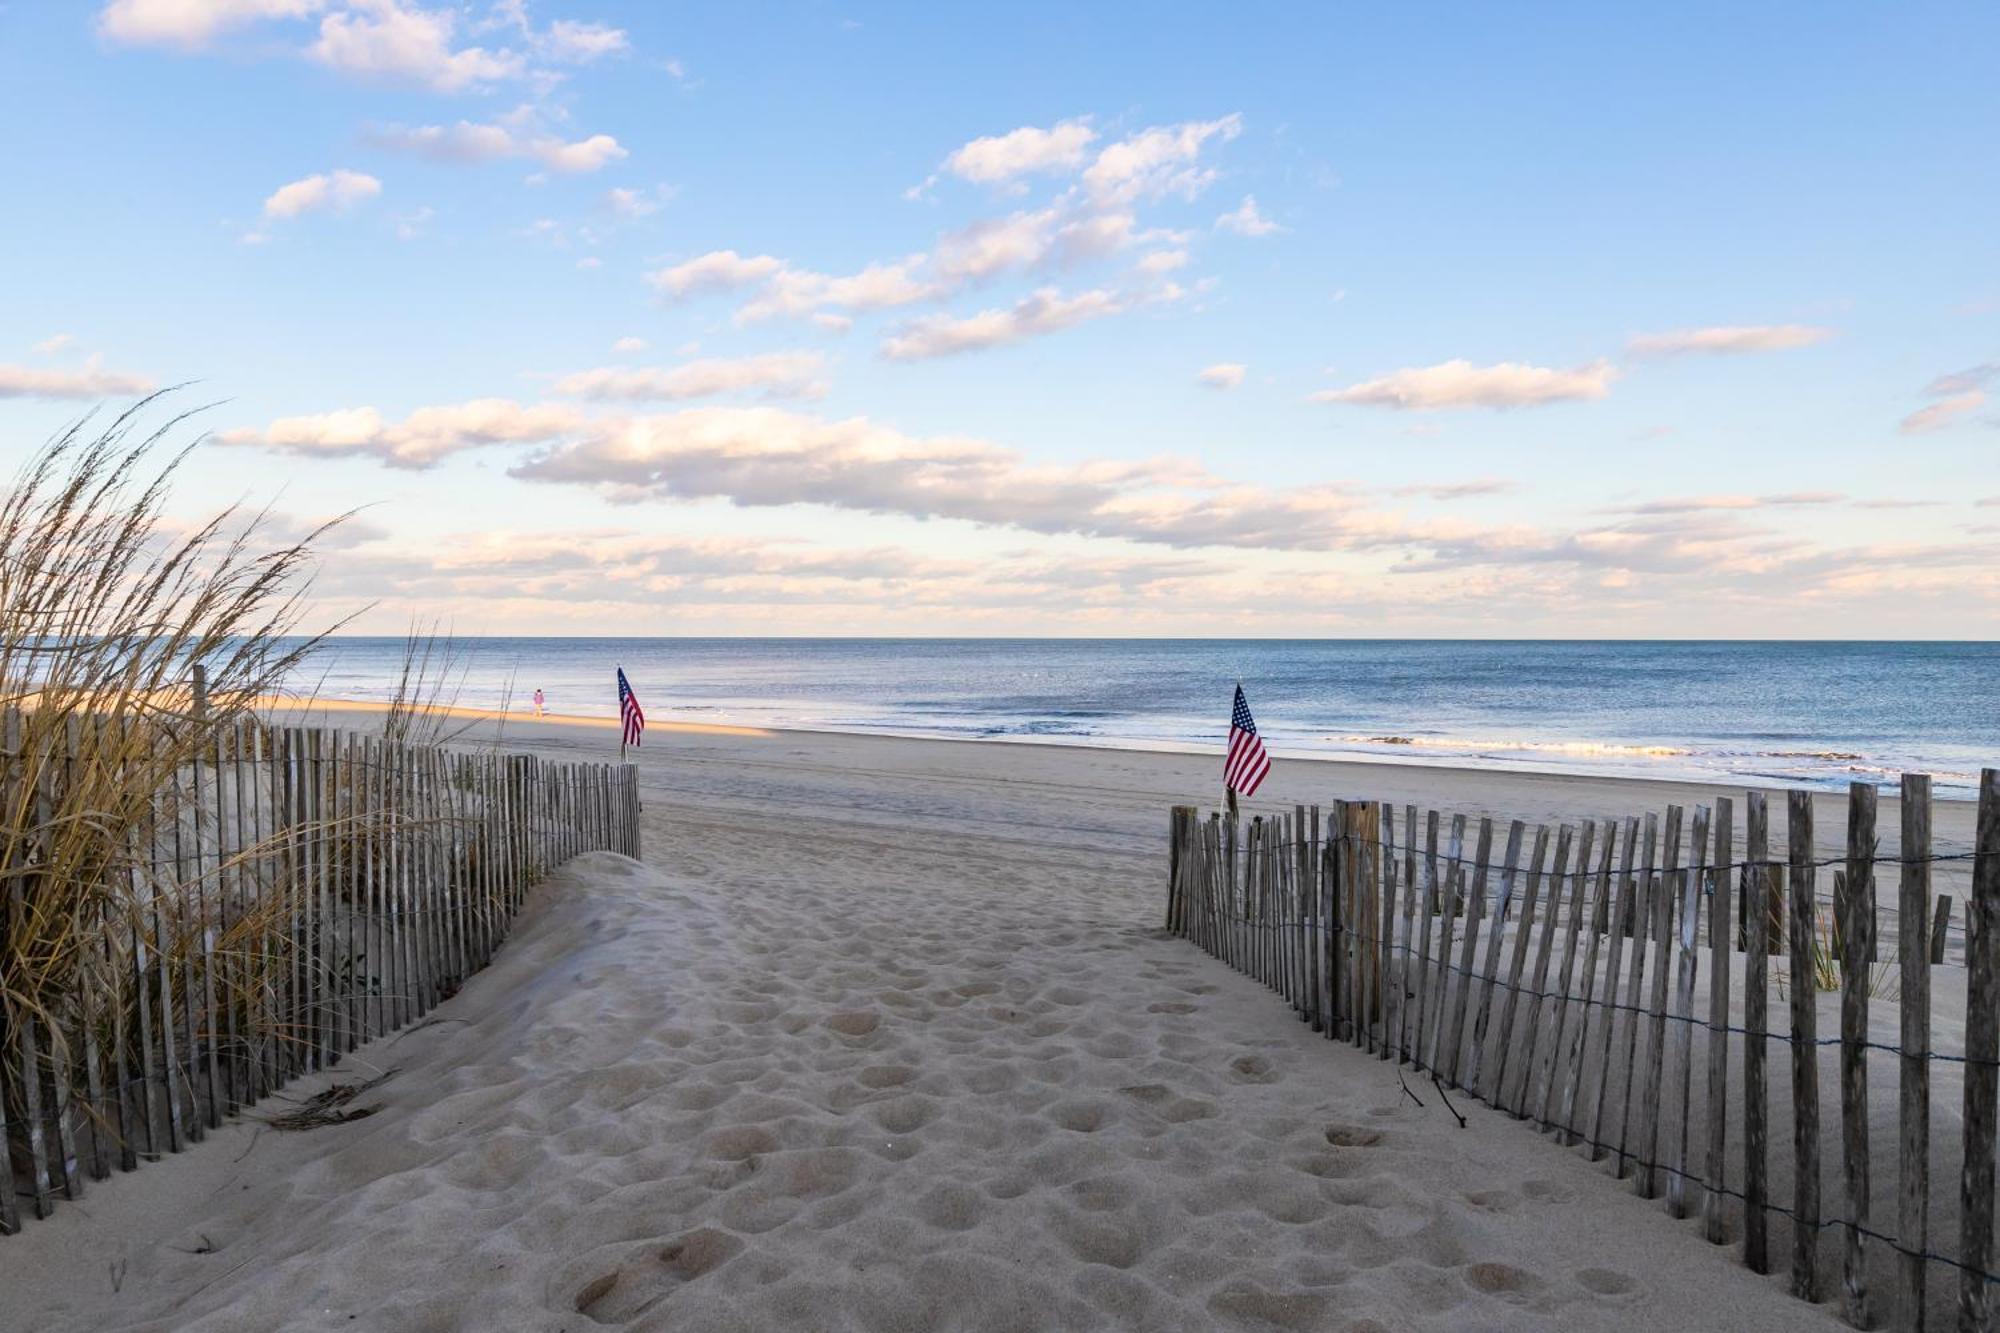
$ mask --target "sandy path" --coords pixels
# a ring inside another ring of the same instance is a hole
[[[297,1136],[235,1126],[183,1157],[115,1181],[0,1246],[0,1327],[12,1329],[821,1329],[1592,1328],[1831,1327],[1827,1313],[1798,1303],[1568,1152],[1478,1106],[1462,1131],[1425,1086],[1410,1103],[1387,1065],[1311,1035],[1263,988],[1158,931],[1165,796],[1213,768],[1181,757],[786,735],[679,737],[645,751],[648,867],[600,854],[573,863],[539,895],[497,961],[420,1029],[359,1053],[356,1071],[395,1067],[371,1119]],[[549,748],[602,750],[601,735],[550,728],[511,731]],[[1598,788],[1571,797],[1621,810],[1644,798]]]

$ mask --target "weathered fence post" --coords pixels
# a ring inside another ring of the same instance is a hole
[[[1447,1004],[1451,990],[1451,947],[1454,937],[1460,898],[1459,890],[1466,816],[1454,814],[1447,853],[1447,881],[1441,900],[1442,913],[1432,1034],[1432,1048],[1428,1064],[1433,1073],[1443,1074],[1450,1049],[1444,1033],[1449,1026]]]
[[[1863,1232],[1867,1225],[1870,1189],[1866,1044],[1868,1039],[1869,965],[1873,949],[1875,902],[1872,870],[1876,849],[1876,788],[1869,782],[1850,783],[1846,857],[1845,891],[1836,907],[1842,977],[1840,1062],[1842,1093],[1843,1173],[1848,1217],[1844,1232],[1842,1283],[1844,1318],[1858,1329],[1867,1327],[1866,1253]]]
[[[1923,1329],[1928,1241],[1929,1153],[1930,960],[1926,956],[1925,924],[1929,913],[1931,834],[1931,795],[1928,775],[1907,773],[1901,778],[1901,859],[1898,906],[1898,941],[1901,995],[1897,1265],[1900,1304],[1906,1329]]]
[[[1817,1074],[1814,948],[1815,874],[1812,801],[1809,792],[1788,792],[1791,1062],[1794,1123],[1794,1182],[1792,1291],[1806,1301],[1818,1301],[1816,1258],[1820,1217],[1819,1108]]]
[[[1746,936],[1744,1005],[1745,1011],[1744,1105],[1745,1145],[1744,1262],[1755,1274],[1769,1272],[1766,1204],[1768,1141],[1765,1064],[1768,1011],[1768,940],[1763,929],[1752,929]],[[1746,842],[1743,901],[1749,922],[1767,921],[1771,886],[1777,870],[1768,863],[1768,820],[1765,794],[1754,790],[1746,795]]]
[[[1668,1211],[1672,1217],[1687,1217],[1686,1197],[1691,1075],[1693,1059],[1692,1037],[1694,1028],[1693,999],[1698,967],[1696,943],[1707,865],[1710,812],[1707,807],[1696,807],[1678,929],[1679,965],[1674,1004],[1675,1027],[1672,1034],[1673,1066],[1679,1085],[1673,1095],[1676,1123],[1674,1136],[1669,1143]]]
[[[1499,979],[1498,969],[1507,916],[1513,898],[1518,863],[1525,827],[1521,820],[1513,820],[1510,824],[1503,858],[1498,898],[1492,913],[1494,924],[1487,944],[1482,991],[1473,1026],[1471,1061],[1465,1085],[1478,1096],[1479,1081],[1493,1012],[1494,991]],[[1504,1046],[1507,1034],[1503,1023],[1500,1042]]]
[[[1709,911],[1710,984],[1709,999],[1707,1103],[1708,1143],[1704,1174],[1707,1186],[1702,1202],[1703,1233],[1710,1242],[1720,1244],[1726,1239],[1724,1204],[1726,1196],[1727,1062],[1732,964],[1730,959],[1733,931],[1730,899],[1734,852],[1731,800],[1718,798],[1713,817],[1714,848],[1709,871],[1712,888]]]
[[[1170,933],[1180,933],[1184,918],[1183,861],[1187,853],[1187,840],[1196,814],[1193,806],[1174,806],[1170,814],[1170,849],[1168,899],[1165,927]]]
[[[1966,914],[1968,977],[1964,1077],[1959,1306],[1961,1329],[1986,1329],[1990,1315],[1990,1288],[1986,1273],[1993,1251],[1996,1082],[2000,1075],[2000,981],[1995,968],[2000,965],[2000,767],[1981,772],[1973,876]]]

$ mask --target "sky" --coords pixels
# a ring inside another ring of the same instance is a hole
[[[461,634],[851,634],[1544,637],[1994,638],[2000,609],[2000,7],[1939,5],[959,6],[384,0],[7,0],[0,7],[0,448],[13,466],[78,417],[177,385],[155,416],[197,407],[173,516],[188,523],[231,501],[271,504],[273,538],[358,510],[325,539],[312,616],[382,633],[434,618]]]

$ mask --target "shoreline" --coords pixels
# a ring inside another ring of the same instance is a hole
[[[660,723],[672,722],[1176,752],[1208,749],[1226,728],[1227,682],[1242,676],[1266,746],[1286,758],[1456,766],[1736,786],[1770,783],[1834,791],[1856,781],[1894,784],[1903,772],[1926,772],[1943,795],[1973,795],[1981,769],[2000,760],[2000,731],[1982,685],[2000,663],[2000,644],[1844,643],[1809,652],[1808,645],[1749,642],[1739,651],[1687,641],[1501,641],[1480,650],[1416,640],[1281,641],[1264,649],[1194,640],[779,639],[756,636],[732,639],[638,637],[608,641],[518,637],[464,642],[454,702],[516,709],[532,687],[547,687],[548,703],[577,715],[615,716],[608,665],[620,661]],[[392,641],[361,638],[328,646],[316,679],[299,679],[289,693],[385,698],[401,658]]]
[[[1404,754],[1362,755],[1303,752],[1266,745],[1275,764],[1386,771],[1400,776],[1399,787],[1420,775],[1433,774],[1450,784],[1476,779],[1506,783],[1602,784],[1625,789],[1649,788],[1705,795],[1804,790],[1820,799],[1845,796],[1847,787],[1794,779],[1742,776],[1708,778],[1551,767],[1512,767],[1503,761],[1471,762],[1456,759],[1418,760]],[[783,738],[789,736],[964,746],[995,746],[1090,754],[1153,755],[1220,760],[1220,747],[1167,741],[1103,740],[1014,735],[962,736],[861,728],[774,726],[647,719],[647,732],[697,737]],[[517,726],[617,730],[617,717],[549,713],[539,718],[525,710],[498,710],[451,704],[431,711],[457,721],[505,728]],[[389,705],[367,700],[269,696],[257,705],[310,713],[381,715]],[[1933,794],[1933,804],[1974,808],[1977,796],[1952,794],[1949,787]],[[1897,800],[1898,783],[1885,780],[1877,785],[1886,804]]]
[[[495,710],[455,704],[423,708],[425,714],[470,722],[564,725],[615,730],[619,725],[618,717],[546,713],[538,718],[531,710]],[[283,695],[272,695],[255,698],[252,706],[261,711],[292,710],[302,712],[384,714],[390,705],[377,701]],[[656,722],[648,720],[647,727],[700,735],[764,736],[772,734],[771,729],[731,724]]]

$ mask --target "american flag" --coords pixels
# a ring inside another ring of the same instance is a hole
[[[1246,796],[1253,795],[1270,769],[1270,762],[1259,737],[1242,688],[1239,683],[1235,693],[1225,770],[1225,784],[1228,789]]]
[[[639,746],[645,723],[644,714],[623,670],[619,668],[617,672],[617,686],[621,719],[623,730],[621,745]]]

